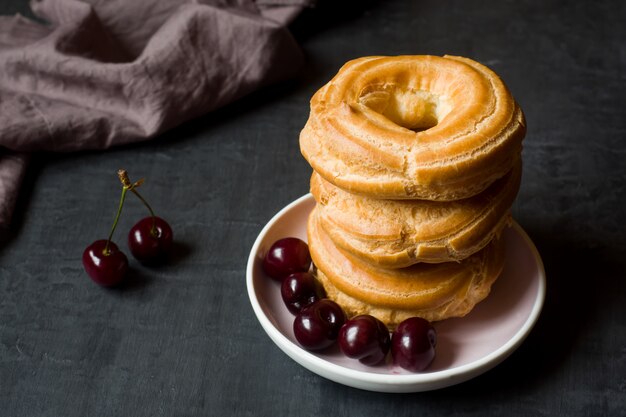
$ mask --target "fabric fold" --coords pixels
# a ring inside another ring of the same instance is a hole
[[[105,149],[112,146],[149,139],[181,123],[216,109],[268,84],[293,76],[303,63],[302,53],[286,26],[310,2],[304,1],[287,1],[283,2],[234,0],[230,1],[140,0],[39,0],[31,3],[34,14],[50,23],[45,25],[20,17],[0,17],[0,149],[0,212],[0,224],[7,224],[28,158],[19,156],[32,151],[67,152],[88,149]]]

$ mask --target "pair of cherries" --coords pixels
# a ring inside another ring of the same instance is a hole
[[[346,356],[355,359],[366,365],[376,365],[384,361],[390,349],[395,364],[410,371],[419,372],[427,368],[435,357],[436,333],[434,328],[427,320],[417,317],[412,317],[399,324],[391,336],[386,326],[378,319],[370,315],[360,315],[348,320],[340,306],[332,300],[325,298],[324,290],[312,274],[308,272],[312,262],[307,244],[300,239],[289,237],[276,241],[263,259],[263,268],[265,273],[281,283],[281,296],[289,311],[295,315],[293,327],[295,338],[301,346],[308,350],[316,351],[328,348],[337,341],[341,350]]]
[[[156,216],[147,201],[138,193],[137,189],[143,182],[143,179],[132,184],[125,170],[118,170],[118,176],[122,184],[122,192],[117,213],[108,238],[95,241],[84,250],[82,260],[85,270],[92,280],[102,286],[111,287],[120,284],[127,274],[129,263],[127,257],[111,239],[115,230],[121,214],[127,192],[131,192],[140,199],[150,212],[150,216],[142,219],[131,228],[128,235],[128,246],[133,256],[143,264],[156,264],[162,261],[171,249],[173,241],[173,233],[169,224],[161,218]]]
[[[343,353],[347,356],[358,360],[365,365],[376,365],[384,361],[390,349],[394,364],[412,372],[420,372],[426,369],[434,360],[437,337],[435,329],[428,321],[420,317],[412,317],[405,320],[398,325],[391,335],[386,327],[381,321],[370,315],[358,315],[342,326],[339,333],[339,345]]]

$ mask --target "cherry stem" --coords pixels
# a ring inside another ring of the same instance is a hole
[[[113,234],[115,230],[120,217],[125,199],[126,193],[128,189],[123,186],[121,195],[117,213],[115,218],[103,252],[103,255],[108,256],[110,253],[109,247]]]
[[[121,168],[118,172],[118,176],[125,190],[129,190],[135,194],[146,207],[149,211],[153,221],[152,223],[151,234],[156,237],[158,233],[156,226],[156,217],[153,210],[147,202],[139,193],[136,189],[145,181],[141,179],[132,184],[126,171]]]
[[[147,202],[139,193],[135,188],[131,188],[131,191],[139,198],[149,211],[151,216],[152,216],[153,222],[151,230],[151,232],[153,236],[157,236],[158,233],[156,229],[156,217],[153,210]]]

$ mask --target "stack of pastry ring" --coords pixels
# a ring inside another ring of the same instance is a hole
[[[510,210],[519,188],[521,176],[521,150],[526,128],[523,113],[499,77],[488,68],[472,60],[460,57],[413,56],[359,58],[346,63],[334,78],[312,97],[310,116],[300,136],[300,150],[314,170],[311,180],[311,191],[317,203],[308,220],[308,242],[318,278],[325,288],[328,296],[342,306],[348,315],[371,314],[392,328],[408,317],[417,316],[433,321],[463,316],[488,295],[504,264],[504,250],[500,232],[510,223]]]

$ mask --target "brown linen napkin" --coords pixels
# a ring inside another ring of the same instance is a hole
[[[262,86],[293,75],[303,62],[301,52],[286,26],[311,0],[92,0],[36,0],[31,3],[32,11],[51,25],[43,25],[18,16],[0,18],[0,227],[8,224],[30,151],[66,152],[87,149],[103,149],[116,145],[146,140],[185,121],[220,107]]]

